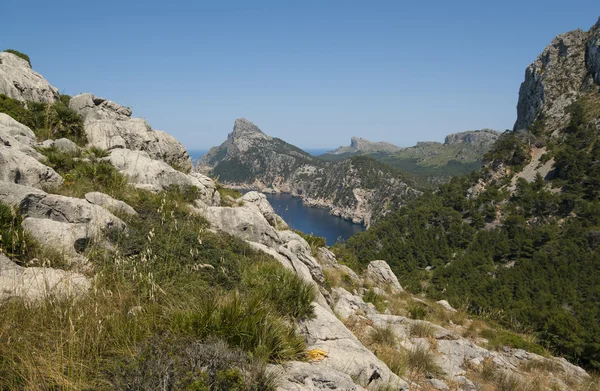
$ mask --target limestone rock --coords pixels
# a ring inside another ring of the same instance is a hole
[[[355,384],[350,376],[341,372],[313,364],[304,362],[293,361],[279,366],[274,366],[274,371],[279,374],[280,381],[277,390],[280,391],[324,391],[328,390],[351,391],[366,391],[363,387]]]
[[[596,26],[596,31],[588,42],[587,46],[586,55],[586,62],[587,68],[597,84],[600,85],[600,19]]]
[[[190,158],[186,150],[180,142],[165,132],[153,130],[143,119],[131,117],[131,110],[116,103],[90,94],[81,94],[71,98],[70,107],[84,118],[84,126],[87,138],[90,145],[108,150],[119,148],[126,148],[132,150],[146,151],[152,159],[161,160],[182,171],[189,172],[192,167]]]
[[[123,201],[117,200],[113,198],[106,194],[99,192],[91,192],[86,194],[85,195],[85,199],[92,204],[98,205],[112,212],[118,213],[122,213],[130,215],[137,215],[137,212],[133,208]]]
[[[335,316],[318,305],[315,305],[315,318],[302,322],[299,326],[299,331],[307,338],[308,349],[320,349],[328,353],[328,357],[321,361],[311,364],[328,368],[348,374],[352,379],[356,379],[358,383],[364,386],[376,387],[380,385],[392,385],[401,390],[408,390],[408,384],[399,378],[380,360],[370,351],[362,345],[354,335]]]
[[[374,142],[358,137],[352,137],[351,140],[350,146],[345,146],[339,147],[335,150],[328,152],[328,153],[337,155],[341,154],[354,153],[361,152],[359,153],[378,152],[395,152],[401,150],[401,148],[390,143],[386,142]]]
[[[34,149],[36,145],[36,138],[34,133],[26,126],[16,121],[11,117],[3,113],[0,113],[0,145],[13,149],[15,149],[39,161],[43,160],[43,156]]]
[[[50,103],[58,102],[59,96],[58,89],[54,87],[38,73],[32,70],[27,61],[11,53],[4,52],[0,52],[0,93],[17,100],[26,102],[27,101]]]
[[[520,88],[517,109],[518,117],[514,126],[514,130],[525,129],[538,119],[544,119],[547,127],[554,131],[564,125],[568,119],[566,108],[578,99],[583,91],[588,90],[595,81],[597,88],[600,83],[598,71],[600,67],[598,47],[600,30],[600,24],[596,24],[589,32],[578,30],[559,35],[551,43],[526,70],[525,78]],[[592,78],[587,77],[592,74]]]
[[[31,302],[49,297],[57,297],[62,299],[70,297],[78,297],[86,293],[91,287],[90,281],[82,274],[49,268],[41,267],[23,267],[19,266],[13,262],[4,255],[0,253],[0,303],[12,298],[21,298]]]
[[[440,300],[436,302],[438,304],[446,310],[450,312],[457,312],[457,310],[452,307],[446,300]]]
[[[277,229],[281,229],[280,227],[282,220],[275,212],[273,208],[266,198],[265,195],[256,191],[250,191],[242,196],[238,202],[250,203],[256,206],[261,213],[267,220],[271,225]]]
[[[275,247],[282,243],[277,232],[268,222],[263,215],[250,208],[238,207],[209,207],[202,213],[212,226],[223,231],[246,240],[258,243],[263,244],[269,247]]]
[[[61,138],[54,141],[53,146],[57,148],[60,151],[67,153],[74,154],[78,152],[79,148],[74,142],[70,140],[65,138]]]
[[[366,273],[367,277],[373,282],[382,284],[390,286],[392,290],[396,292],[400,292],[404,291],[399,282],[397,278],[390,268],[386,261],[381,260],[377,260],[369,263]]]
[[[33,188],[0,181],[0,201],[18,208],[20,212],[25,218],[23,222],[24,229],[39,242],[57,250],[66,255],[77,257],[78,253],[76,245],[83,245],[91,240],[95,240],[100,237],[104,230],[112,228],[125,229],[125,223],[100,206],[90,204],[85,200],[57,195],[48,194],[40,190]]]
[[[218,192],[216,183],[208,177],[200,173],[196,172],[192,172],[187,176],[190,176],[194,182],[194,185],[200,189],[201,196],[200,197],[201,200],[208,205],[220,206],[221,202],[221,198],[219,192]]]
[[[197,173],[185,174],[173,168],[168,164],[160,160],[154,160],[145,151],[134,151],[127,149],[113,149],[107,159],[109,161],[137,187],[153,191],[160,191],[172,186],[196,186],[200,191],[200,196],[203,202],[209,205],[220,205],[220,198],[216,190],[216,186],[213,181],[203,175]]]
[[[63,183],[62,177],[51,168],[41,163],[29,154],[17,148],[9,147],[0,143],[0,181],[5,181],[18,184],[40,188],[44,186],[57,186]]]
[[[365,303],[361,297],[352,294],[343,288],[340,287],[331,289],[334,299],[333,311],[337,315],[344,321],[358,313],[362,315],[377,313],[376,312],[374,305],[370,303]]]

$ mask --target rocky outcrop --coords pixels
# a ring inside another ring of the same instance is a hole
[[[395,152],[401,150],[401,148],[390,143],[386,142],[374,142],[358,137],[352,137],[351,140],[350,146],[345,146],[339,147],[332,151],[328,152],[328,154],[340,155],[343,154],[365,153],[374,152],[384,152],[388,153]]]
[[[399,282],[396,276],[392,271],[386,261],[380,260],[376,260],[369,263],[366,271],[366,275],[368,279],[377,284],[382,285],[391,289],[393,293],[403,292],[404,291]]]
[[[92,146],[108,150],[119,148],[126,148],[132,150],[145,151],[152,159],[161,160],[182,171],[189,172],[192,167],[190,158],[185,148],[173,137],[165,132],[153,130],[143,119],[131,117],[132,113],[130,109],[109,100],[96,97],[91,94],[81,94],[72,98],[69,105],[71,109],[81,115],[84,120],[84,127],[88,142]]]
[[[400,379],[380,360],[370,351],[332,314],[319,306],[315,306],[316,317],[302,323],[299,327],[301,333],[306,336],[309,349],[318,349],[328,352],[328,357],[318,363],[318,365],[348,374],[360,384],[367,386],[389,385],[401,390],[408,389],[408,384]]]
[[[45,79],[39,74],[31,69],[31,67],[27,61],[11,53],[4,52],[0,52],[0,94],[4,94],[13,99],[25,102],[30,101],[34,102],[53,103],[59,100],[59,96],[58,89],[54,87]]]
[[[41,190],[12,183],[0,181],[0,202],[13,206],[18,209],[24,218],[23,227],[32,237],[45,246],[55,249],[69,257],[80,260],[80,253],[89,242],[98,240],[106,229],[116,228],[121,230],[125,229],[125,223],[100,206],[91,204],[85,200],[57,195],[48,194]]]
[[[19,148],[6,147],[5,145],[0,145],[0,181],[4,181],[12,183],[40,188],[44,186],[53,186],[62,184],[63,180],[53,169],[41,163],[33,157],[24,152]]]
[[[285,192],[302,198],[306,205],[328,208],[331,214],[368,225],[375,219],[381,217],[392,207],[400,206],[420,193],[411,188],[397,171],[371,159],[359,157],[339,162],[326,162],[312,156],[298,148],[279,139],[268,136],[252,123],[244,119],[237,119],[233,130],[223,144],[212,149],[199,160],[198,171],[209,172],[220,181],[232,187],[254,188],[262,191]]]
[[[62,177],[51,168],[42,163],[44,157],[33,148],[36,146],[36,138],[34,133],[26,126],[21,124],[6,114],[0,113],[0,180],[18,184],[40,188],[44,186],[53,186],[62,184]]]
[[[365,391],[364,388],[354,383],[352,378],[348,374],[318,365],[313,363],[301,362],[296,361],[278,366],[273,366],[271,369],[274,373],[279,374],[280,379],[277,391],[323,391],[332,390],[355,391]]]
[[[80,297],[86,293],[91,287],[90,281],[82,274],[49,268],[43,267],[22,267],[16,264],[4,255],[0,253],[0,305],[9,299],[16,298],[23,299],[27,301],[36,301],[50,297],[55,298],[63,299],[71,297],[76,298]]]
[[[175,169],[165,162],[161,160],[154,160],[144,151],[124,149],[111,149],[110,156],[106,159],[128,178],[129,182],[133,184],[137,187],[153,191],[160,191],[166,189],[171,186],[191,186],[196,187],[199,191],[199,195],[201,200],[208,205],[220,205],[220,197],[215,184],[211,179],[201,174],[197,173],[186,174]]]
[[[85,195],[85,199],[92,204],[100,206],[114,213],[124,214],[131,215],[137,215],[137,213],[134,208],[133,208],[126,203],[120,200],[115,199],[106,194],[99,192],[91,192],[86,194]]]
[[[482,129],[475,131],[469,131],[450,134],[446,136],[444,141],[444,145],[448,145],[465,144],[471,146],[477,146],[482,144],[487,145],[492,145],[499,137],[501,133],[495,130],[489,129]]]
[[[537,120],[544,120],[545,126],[552,131],[556,130],[564,125],[568,119],[567,107],[573,103],[584,93],[593,89],[594,83],[596,90],[600,83],[598,70],[600,70],[599,44],[600,22],[587,31],[577,30],[558,35],[551,43],[526,70],[525,79],[520,87],[517,108],[518,117],[514,126],[514,130],[526,129]]]

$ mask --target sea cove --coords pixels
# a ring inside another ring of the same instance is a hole
[[[318,236],[326,237],[327,245],[333,245],[339,240],[346,240],[351,236],[366,229],[363,225],[353,223],[340,217],[329,214],[328,209],[311,207],[303,205],[301,199],[285,193],[278,194],[266,194],[268,200],[276,211],[292,228]]]

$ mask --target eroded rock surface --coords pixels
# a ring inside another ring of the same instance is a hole
[[[34,102],[53,103],[59,100],[59,96],[58,89],[54,87],[45,79],[39,74],[33,70],[27,61],[11,53],[4,52],[0,52],[0,93],[17,100],[25,102],[30,101]]]
[[[84,118],[84,126],[89,145],[108,150],[119,148],[126,148],[132,150],[145,151],[151,159],[161,160],[184,172],[189,172],[192,167],[190,158],[186,150],[180,142],[165,132],[153,130],[143,119],[131,117],[132,113],[130,109],[109,100],[97,97],[91,94],[81,94],[71,98],[70,107]]]
[[[65,298],[72,297],[80,297],[86,293],[91,287],[90,281],[82,274],[49,268],[43,267],[22,267],[16,264],[4,255],[0,253],[0,304],[9,299],[14,298],[20,298],[29,301],[35,301],[51,297]]]

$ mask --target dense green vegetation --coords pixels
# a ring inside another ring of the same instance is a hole
[[[11,98],[0,93],[0,113],[7,114],[17,121],[27,126],[32,129],[40,141],[51,139],[67,138],[82,146],[87,142],[82,118],[68,106],[70,98],[68,95],[60,95],[60,101],[53,104],[30,102],[25,103]]]
[[[12,49],[7,49],[3,51],[9,53],[10,53],[15,55],[27,61],[30,67],[31,67],[31,63],[30,58],[29,56],[19,51]]]
[[[532,133],[505,133],[488,154],[491,167],[498,167],[502,164],[515,170],[529,162],[528,145],[546,143],[549,149],[547,159],[555,157],[555,176],[549,182],[538,176],[532,183],[520,179],[513,194],[507,190],[507,181],[493,182],[486,168],[469,176],[455,178],[435,192],[429,192],[407,206],[390,214],[366,231],[355,236],[335,249],[339,257],[352,266],[360,268],[372,259],[386,259],[403,284],[413,292],[425,292],[433,298],[445,298],[456,306],[463,306],[477,314],[492,314],[503,325],[517,331],[533,331],[545,347],[589,368],[600,368],[600,255],[597,248],[600,243],[600,165],[600,143],[595,122],[600,106],[594,96],[571,106],[571,121],[557,140],[536,129],[537,137]],[[481,178],[490,183],[478,197],[467,197],[468,191]]]

